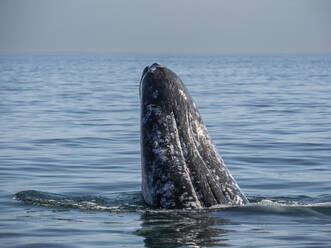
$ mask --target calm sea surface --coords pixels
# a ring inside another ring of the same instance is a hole
[[[249,55],[219,56],[133,55],[0,55],[0,247],[220,247],[224,246],[245,247],[330,247],[331,239],[331,55]],[[142,70],[154,62],[160,62],[173,70],[180,76],[192,95],[213,140],[230,171],[250,200],[251,204],[241,207],[226,207],[197,211],[171,211],[151,209],[144,205],[140,189],[141,182],[139,128],[139,99],[138,88]]]

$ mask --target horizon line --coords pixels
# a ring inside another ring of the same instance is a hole
[[[319,52],[213,52],[156,52],[134,52],[130,51],[126,52],[120,51],[122,52],[114,51],[0,51],[0,55],[195,55],[199,56],[204,55],[327,55],[331,54],[331,51]]]

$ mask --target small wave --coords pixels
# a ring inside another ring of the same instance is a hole
[[[282,198],[264,199],[259,199],[258,201],[255,199],[251,200],[249,204],[243,206],[239,206],[228,208],[223,209],[226,210],[240,212],[248,212],[251,214],[255,213],[258,214],[264,214],[285,215],[308,216],[322,216],[326,215],[331,216],[331,201],[321,202],[316,202],[316,199],[311,198],[311,203],[306,202],[309,197],[304,197],[306,201],[302,202],[302,197],[292,198]]]
[[[14,200],[18,200],[28,204],[47,207],[52,207],[75,208],[85,210],[110,211],[111,212],[129,212],[136,211],[144,206],[140,203],[142,200],[140,194],[132,193],[126,193],[124,199],[121,194],[114,194],[108,198],[97,196],[69,196],[58,194],[52,193],[33,190],[28,190],[26,191],[22,191],[15,194]]]
[[[131,192],[115,193],[106,197],[96,196],[70,196],[52,193],[33,190],[29,190],[16,193],[14,199],[24,202],[24,203],[47,207],[51,207],[74,208],[84,210],[106,211],[119,213],[128,212],[148,212],[152,213],[163,212],[194,212],[223,211],[240,212],[254,214],[300,215],[311,215],[315,216],[322,215],[331,215],[331,201],[320,202],[316,202],[316,200],[321,198],[312,198],[304,196],[292,197],[285,198],[283,197],[269,199],[260,197],[250,198],[250,203],[246,205],[241,206],[219,205],[208,208],[196,210],[177,210],[153,209],[147,206],[142,199],[141,192]],[[323,196],[323,200],[329,200],[330,196]]]

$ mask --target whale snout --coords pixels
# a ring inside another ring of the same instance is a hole
[[[169,77],[170,74],[171,76],[170,70],[165,67],[159,63],[156,62],[151,65],[144,68],[140,82],[139,90],[140,96],[141,98],[142,94],[142,88],[147,87],[152,91],[159,90],[160,86],[161,88],[163,84],[168,82],[165,80],[159,80],[161,79]]]
[[[150,66],[146,66],[144,70],[143,71],[142,76],[144,77],[147,73],[151,72],[150,73],[154,72],[159,69],[162,68],[164,68],[164,66],[163,66],[159,63],[156,62],[154,63]]]
[[[156,62],[154,63],[149,67],[152,68],[161,68],[165,67],[161,64]]]

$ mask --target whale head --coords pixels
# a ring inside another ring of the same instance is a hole
[[[174,72],[158,63],[154,63],[144,69],[140,83],[141,119],[141,139],[142,191],[145,202],[153,207],[170,208],[199,208],[222,204],[240,205],[248,202],[246,198],[224,164],[209,136],[198,110],[187,89],[181,80]]]

